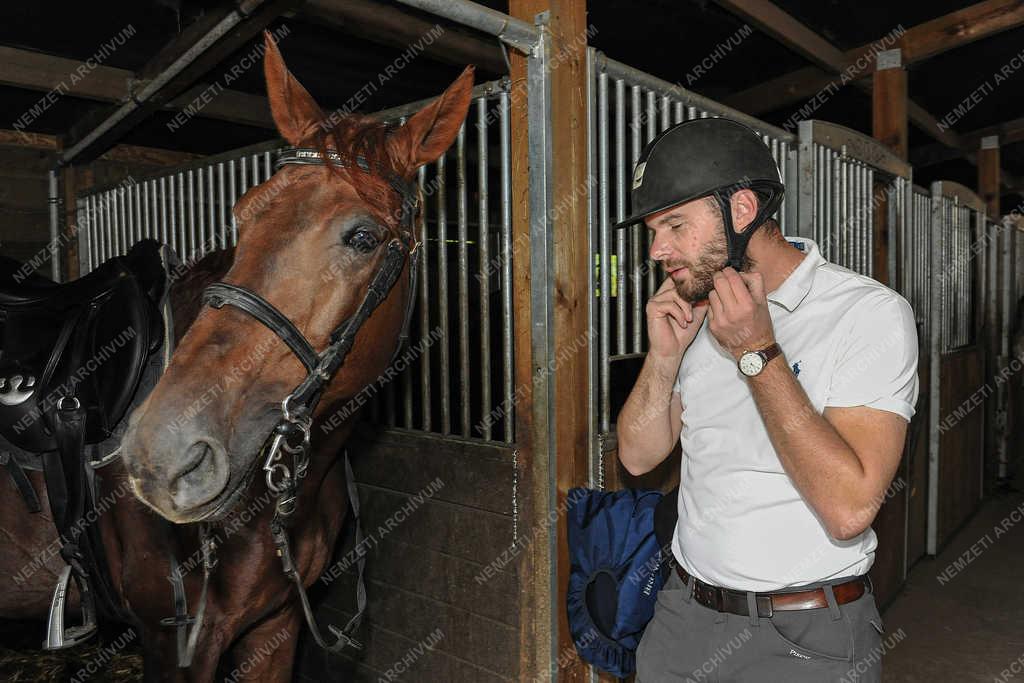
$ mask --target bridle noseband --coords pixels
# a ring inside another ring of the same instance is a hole
[[[292,560],[287,531],[296,508],[297,487],[305,475],[308,465],[312,416],[325,390],[342,366],[355,341],[357,333],[376,308],[385,300],[396,283],[409,257],[410,279],[400,335],[389,364],[393,362],[407,341],[415,298],[420,243],[415,238],[414,220],[419,203],[417,185],[392,173],[383,173],[384,177],[400,197],[399,235],[387,241],[384,257],[355,313],[334,329],[325,348],[319,353],[291,320],[259,294],[242,286],[221,282],[209,285],[203,292],[202,301],[216,309],[229,305],[236,307],[270,329],[285,343],[306,369],[306,377],[281,403],[281,417],[273,430],[263,467],[268,488],[277,497],[271,530],[286,575],[296,586],[311,633],[318,644],[327,650],[339,652],[347,645],[359,645],[350,635],[360,623],[366,592],[360,591],[357,599],[360,604],[356,616],[342,629],[330,627],[337,639],[332,645],[324,641],[314,620],[301,578]],[[325,152],[310,148],[289,148],[282,151],[275,165],[275,171],[287,164],[353,166],[349,159],[331,150]],[[371,164],[359,156],[353,163],[366,173],[372,173]],[[198,618],[190,644],[193,651],[200,624]],[[351,472],[346,458],[346,466],[352,498]],[[284,460],[284,452],[291,456],[290,467]],[[358,518],[358,500],[352,502]],[[204,571],[204,603],[207,577]]]

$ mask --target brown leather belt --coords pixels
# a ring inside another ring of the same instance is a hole
[[[676,564],[676,572],[685,584],[689,586],[689,580],[694,580],[692,595],[701,604],[714,610],[745,616],[749,616],[747,592],[713,586],[688,575],[683,568]],[[781,593],[756,593],[755,598],[759,617],[771,617],[775,611],[786,611],[825,608],[828,604],[824,589],[818,588],[804,591]],[[862,597],[868,590],[867,581],[863,576],[831,587],[838,605],[848,603]]]

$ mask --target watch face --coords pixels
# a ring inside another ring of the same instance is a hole
[[[762,355],[756,352],[746,352],[740,357],[738,365],[741,372],[747,376],[754,376],[761,372],[765,363]]]

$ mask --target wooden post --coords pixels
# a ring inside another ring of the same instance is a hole
[[[906,160],[908,156],[908,110],[907,75],[902,63],[901,50],[898,48],[877,53],[877,68],[873,83],[873,137],[877,139],[901,159]],[[886,219],[888,208],[884,187],[875,187],[873,191],[873,200],[876,206],[874,232],[874,272],[876,279],[885,284],[891,283],[896,274],[888,272],[889,238]]]
[[[554,246],[553,270],[555,362],[550,369],[557,387],[557,402],[554,409],[555,451],[545,463],[540,461],[540,449],[533,455],[528,445],[520,450],[522,477],[532,504],[526,523],[556,525],[556,557],[545,557],[549,548],[533,543],[519,576],[526,600],[520,619],[520,680],[551,677],[552,662],[558,667],[557,680],[584,681],[587,668],[577,659],[568,626],[565,607],[569,571],[565,507],[568,489],[588,482],[589,381],[588,357],[591,334],[588,325],[588,283],[590,276],[587,212],[590,184],[588,174],[586,100],[586,0],[510,0],[509,14],[532,24],[539,13],[547,12],[551,42],[552,182]],[[527,162],[527,61],[524,56],[510,51],[512,90],[513,236],[517,251],[513,254],[517,283],[528,283],[530,220],[528,199],[529,173]],[[516,382],[530,382],[530,359],[521,350],[530,348],[529,288],[517,287]],[[557,522],[551,522],[548,509],[540,509],[548,500],[552,466],[556,482]],[[529,410],[518,410],[517,435],[531,435],[530,425],[523,425]],[[542,435],[533,435],[535,444]]]
[[[978,179],[978,192],[986,204],[988,217],[997,222],[1001,218],[1000,206],[1001,184],[1000,169],[1000,148],[998,135],[983,137],[980,142],[980,147],[977,157]]]

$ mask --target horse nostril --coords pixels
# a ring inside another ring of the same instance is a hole
[[[226,487],[230,474],[224,449],[215,442],[199,439],[187,448],[183,461],[183,466],[177,474],[173,475],[170,485],[171,499],[176,510],[180,512],[195,508],[216,498]]]

